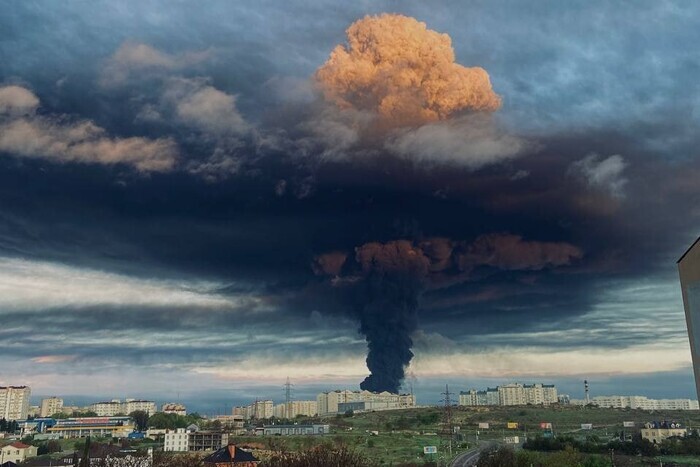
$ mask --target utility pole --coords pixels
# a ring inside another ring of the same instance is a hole
[[[285,394],[285,415],[288,420],[290,419],[291,409],[290,404],[291,406],[291,389],[293,385],[291,383],[289,377],[287,377],[286,382],[284,386]]]
[[[448,448],[449,456],[452,457],[452,441],[454,434],[453,422],[452,413],[452,407],[451,394],[449,391],[448,385],[446,383],[445,392],[441,393],[443,396],[442,402],[444,403],[443,424],[443,436],[447,438],[448,442]]]

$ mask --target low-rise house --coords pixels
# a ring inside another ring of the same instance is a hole
[[[663,421],[665,422],[650,422],[645,424],[641,431],[641,436],[642,438],[650,441],[655,444],[661,443],[665,439],[676,436],[684,436],[687,434],[687,430],[681,427],[680,423]]]
[[[20,442],[15,442],[0,448],[0,462],[9,462],[20,463],[26,460],[37,456],[37,447],[24,444]]]

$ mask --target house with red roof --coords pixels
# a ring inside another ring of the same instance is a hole
[[[27,459],[37,456],[37,447],[25,444],[21,442],[15,442],[11,444],[3,446],[0,450],[0,464],[7,462],[21,463]]]

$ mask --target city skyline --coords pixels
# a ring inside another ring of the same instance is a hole
[[[0,249],[0,337],[4,344],[0,385],[30,385],[37,394],[80,398],[86,394],[149,397],[177,403],[176,393],[210,408],[233,396],[232,406],[293,379],[301,395],[341,387],[420,391],[435,403],[444,383],[461,390],[512,381],[548,381],[572,395],[586,378],[598,394],[638,394],[653,397],[694,397],[696,391],[676,261],[700,233],[697,68],[700,61],[681,46],[697,42],[700,6],[643,0],[631,11],[606,2],[517,4],[506,2],[363,2],[340,6],[320,0],[313,3],[213,2],[205,9],[183,4],[170,8],[164,2],[18,3],[0,15]]]

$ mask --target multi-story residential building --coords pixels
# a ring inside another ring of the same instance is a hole
[[[538,405],[547,405],[558,402],[558,395],[556,387],[553,385],[544,384],[536,383],[538,384],[526,385],[528,384],[523,385],[525,400],[525,404]]]
[[[228,433],[213,431],[198,431],[191,429],[179,429],[166,433],[164,437],[164,451],[215,451],[228,444]]]
[[[682,296],[684,305],[687,328],[689,339],[698,398],[700,399],[700,236],[683,255],[678,261],[678,267],[681,285]]]
[[[94,403],[89,406],[88,405],[88,409],[96,414],[100,417],[112,417],[120,414],[126,413],[122,411],[122,405],[120,400],[113,400],[111,401],[107,401]]]
[[[291,401],[288,404],[286,403],[279,404],[274,406],[273,413],[276,418],[294,418],[299,415],[308,416],[314,416],[318,413],[316,400],[307,400]]]
[[[350,408],[355,411],[354,407],[348,403],[364,402],[364,410],[386,410],[401,409],[415,407],[415,396],[411,394],[397,394],[386,392],[377,393],[364,390],[360,391],[342,390],[321,393],[317,397],[317,409],[319,415],[323,415],[340,413],[342,408]]]
[[[30,387],[26,386],[10,386],[0,387],[0,418],[4,418],[7,420],[22,420],[27,418],[29,412],[31,391]]]
[[[531,404],[534,405],[548,405],[558,402],[558,394],[555,385],[540,384],[540,383],[528,385],[529,384],[512,383],[492,388],[488,388],[484,391],[478,391],[473,389],[468,391],[461,391],[459,397],[459,404],[465,406],[508,405],[506,406]]]
[[[506,406],[525,405],[527,400],[523,385],[518,383],[512,383],[501,386],[498,386],[499,400],[499,405]]]
[[[183,416],[187,415],[186,414],[186,406],[182,404],[178,403],[166,403],[162,405],[161,410],[165,414],[172,413]]]
[[[88,408],[99,416],[104,417],[112,417],[122,414],[127,415],[135,411],[142,411],[146,412],[150,415],[153,415],[157,410],[155,402],[142,400],[130,399],[126,399],[124,403],[120,399],[115,399],[108,402],[100,402],[91,404]]]
[[[248,406],[238,406],[233,408],[232,414],[242,416],[245,420],[256,419],[268,419],[273,417],[274,413],[274,404],[272,400],[257,400]]]
[[[157,412],[157,408],[156,403],[152,401],[132,399],[126,399],[122,406],[122,413],[129,414],[135,411],[142,411],[148,413],[149,416],[154,414]]]
[[[57,413],[62,412],[64,400],[57,397],[52,397],[48,398],[42,399],[40,409],[40,417],[48,417],[52,415]]]

